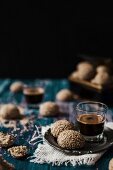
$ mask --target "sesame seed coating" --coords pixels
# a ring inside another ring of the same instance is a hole
[[[75,128],[73,124],[66,120],[61,120],[57,121],[53,124],[51,128],[51,132],[54,137],[58,137],[58,136],[62,131],[67,130],[74,129]]]
[[[60,147],[68,149],[75,149],[82,148],[85,144],[85,140],[83,136],[78,132],[73,130],[66,130],[62,132],[61,132],[58,137],[57,140],[58,143]]]

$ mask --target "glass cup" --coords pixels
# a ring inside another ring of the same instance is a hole
[[[76,110],[76,119],[78,127],[78,128],[80,132],[84,137],[86,141],[98,142],[99,141],[103,139],[103,135],[105,120],[106,119],[105,116],[107,112],[108,109],[106,105],[102,103],[98,102],[92,102],[88,101],[90,102],[81,102],[77,105]]]
[[[41,87],[34,85],[36,86],[32,85],[24,85],[23,90],[23,94],[25,98],[25,100],[28,105],[28,106],[33,107],[38,106],[38,104],[40,104],[42,102],[45,90],[43,90],[45,89]]]

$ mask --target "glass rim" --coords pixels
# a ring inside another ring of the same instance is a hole
[[[39,85],[33,85],[25,84],[24,83],[23,88],[32,88],[37,89],[35,88],[45,89],[45,88]]]
[[[108,109],[107,105],[101,102],[89,101],[85,101],[83,102],[79,102],[76,107],[76,110],[81,111],[92,113],[95,111],[88,111],[84,109],[80,109],[80,105],[83,104],[97,104],[103,106],[104,106],[103,110],[99,110],[98,108],[97,112],[101,111],[99,112],[105,112],[106,113]]]

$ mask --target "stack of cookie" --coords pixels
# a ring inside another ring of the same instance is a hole
[[[90,82],[91,84],[105,86],[112,84],[113,80],[113,75],[111,74],[111,70],[109,69],[107,65],[98,65],[96,66],[92,63],[86,61],[84,62],[77,63],[79,64],[76,66],[76,70],[72,73],[70,77],[74,80],[80,80]]]
[[[69,149],[76,149],[84,147],[85,143],[85,139],[84,138],[80,133],[76,131],[74,125],[70,122],[66,120],[60,120],[58,121],[57,121],[52,125],[51,129],[51,133],[56,139],[57,137],[57,141],[58,145],[62,148]]]

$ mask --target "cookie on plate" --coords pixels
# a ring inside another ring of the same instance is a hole
[[[109,73],[109,70],[107,66],[103,65],[99,65],[99,67],[98,65],[96,69],[97,73],[102,73],[106,72]]]
[[[112,79],[107,72],[103,72],[105,73],[102,72],[100,73],[96,73],[98,74],[94,77],[95,78],[91,80],[91,83],[105,86],[106,85],[110,84],[112,80]]]
[[[59,120],[54,123],[53,124],[51,128],[51,133],[54,137],[58,137],[58,136],[62,131],[66,130],[75,129],[74,125],[70,122],[66,120]]]
[[[57,140],[59,146],[66,149],[76,149],[84,147],[85,144],[85,140],[83,136],[78,132],[74,130],[65,130],[59,134]]]
[[[78,77],[81,81],[82,80],[89,80],[93,78],[95,74],[95,70],[92,64],[87,62],[82,62],[78,64],[77,67],[78,71],[77,69]]]
[[[84,61],[83,62],[79,62],[77,65],[77,70],[83,70],[81,69],[85,70],[84,69],[88,68],[92,70],[93,66],[90,62]]]

